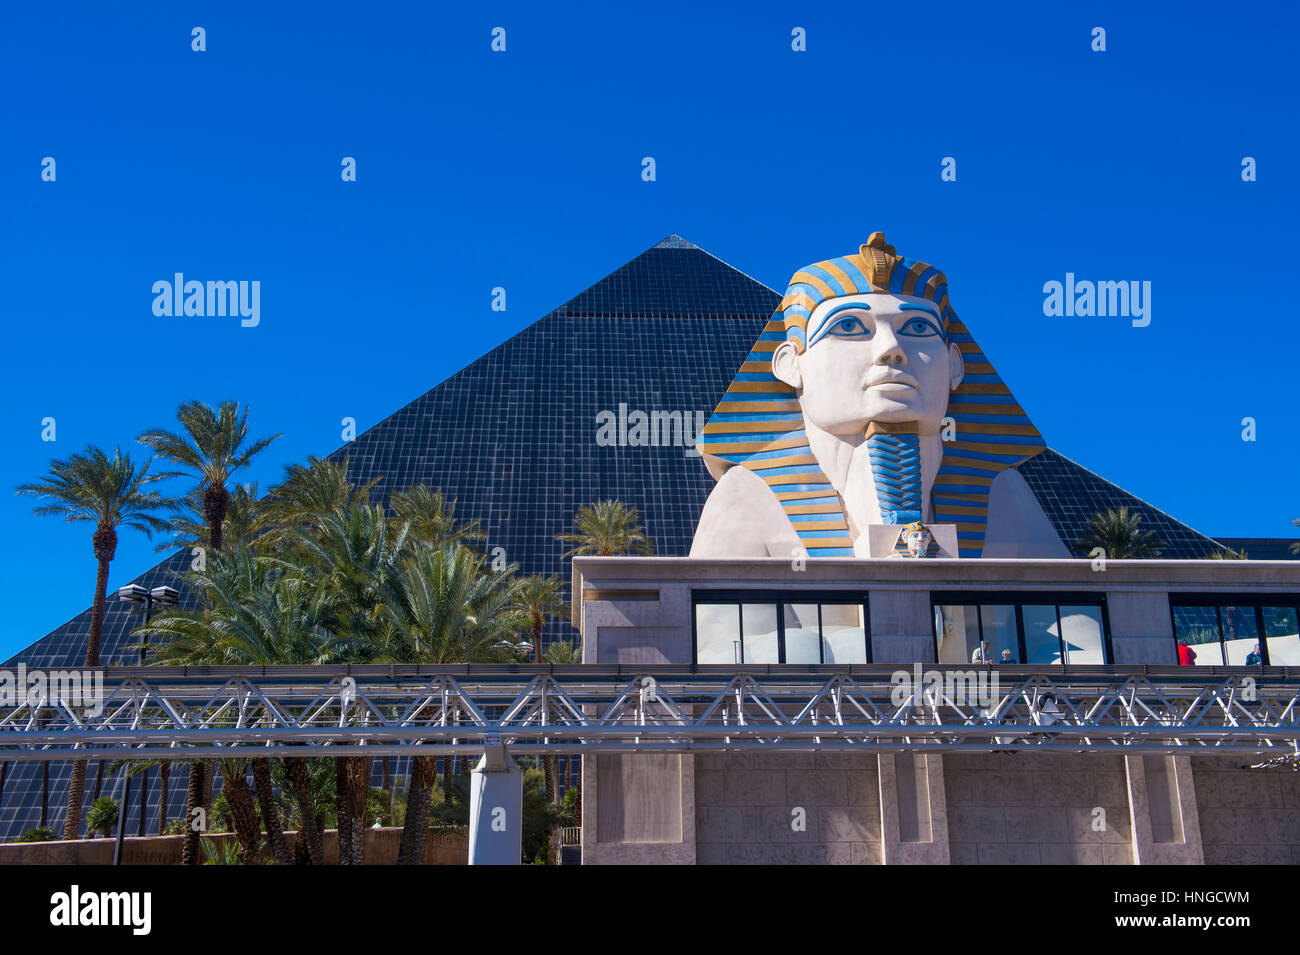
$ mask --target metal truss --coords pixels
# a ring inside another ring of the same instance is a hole
[[[1029,751],[1138,753],[1215,752],[1294,758],[1300,750],[1300,675],[1292,669],[1105,667],[894,668],[887,666],[761,667],[475,666],[450,667],[105,668],[102,703],[88,708],[54,693],[0,707],[0,760],[53,760],[79,758],[191,759],[248,756],[470,754],[505,745],[514,755],[601,752],[710,752],[761,749],[793,751]]]

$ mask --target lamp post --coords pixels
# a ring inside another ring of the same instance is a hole
[[[139,584],[130,584],[119,588],[117,593],[120,601],[136,604],[145,604],[145,625],[149,623],[155,606],[173,606],[178,603],[179,595],[178,591],[172,587],[161,586],[149,589]],[[145,664],[146,647],[142,646],[140,652],[140,664]],[[147,644],[147,635],[144,640]]]
[[[145,625],[149,623],[155,606],[173,606],[178,603],[179,593],[175,588],[160,586],[150,589],[135,583],[119,588],[117,593],[120,600],[128,603],[144,605]],[[124,777],[122,798],[119,809],[119,825],[114,849],[113,864],[120,865],[126,813],[131,790],[129,767],[123,766]],[[142,770],[139,817],[139,834],[143,835],[148,795],[148,768]],[[140,665],[145,664],[146,646],[142,645],[140,651]],[[147,645],[147,635],[143,638]]]

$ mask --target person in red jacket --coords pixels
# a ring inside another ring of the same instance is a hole
[[[1190,666],[1195,665],[1196,658],[1196,654],[1187,643],[1186,638],[1179,641],[1178,649],[1179,665],[1184,666]]]

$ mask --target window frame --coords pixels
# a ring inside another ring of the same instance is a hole
[[[1296,615],[1297,622],[1300,623],[1300,594],[1290,593],[1265,594],[1181,593],[1169,593],[1171,631],[1175,665],[1178,665],[1178,652],[1179,642],[1176,607],[1214,607],[1216,614],[1220,654],[1225,662],[1214,666],[1245,667],[1272,666],[1262,611],[1266,607],[1290,608]],[[1257,635],[1261,650],[1262,664],[1227,664],[1226,639],[1223,614],[1224,606],[1249,607],[1254,610]]]
[[[786,659],[786,631],[784,606],[788,604],[818,604],[819,651],[824,656],[825,649],[822,631],[822,604],[843,604],[860,606],[862,614],[866,665],[873,662],[868,594],[860,590],[814,591],[789,590],[777,591],[753,590],[692,590],[691,611],[692,666],[711,665],[745,666],[743,604],[776,604],[778,660],[776,664],[751,664],[755,666],[799,666],[803,667],[852,666],[860,664],[808,663],[787,664]],[[739,663],[725,664],[700,664],[698,658],[698,621],[696,608],[701,605],[732,605],[737,606],[742,658]]]
[[[1105,592],[1051,591],[932,591],[930,616],[935,660],[939,659],[939,633],[935,613],[939,606],[975,606],[980,642],[984,640],[983,612],[978,609],[984,606],[1012,606],[1014,610],[1018,656],[1018,662],[1010,665],[1031,666],[1105,666],[1114,665],[1111,629]],[[1039,606],[1054,606],[1058,630],[1057,638],[1062,660],[1066,655],[1061,614],[1061,606],[1083,606],[1099,608],[1102,633],[1104,662],[1100,664],[1063,663],[1057,664],[1034,664],[1022,662],[1027,658],[1023,611],[1024,605]]]

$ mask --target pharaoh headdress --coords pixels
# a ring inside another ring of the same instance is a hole
[[[771,367],[771,355],[782,341],[792,341],[801,354],[821,330],[807,327],[816,306],[829,299],[875,292],[917,296],[933,302],[941,312],[946,340],[957,345],[965,361],[965,378],[949,399],[948,415],[956,421],[956,440],[945,442],[942,461],[931,495],[935,522],[956,524],[961,557],[979,557],[983,550],[991,485],[998,473],[1044,450],[1042,438],[950,306],[946,277],[933,266],[899,256],[878,231],[856,253],[807,266],[792,277],[787,293],[701,434],[698,445],[715,480],[732,466],[743,466],[763,478],[776,496],[810,556],[853,556],[853,545],[839,498],[811,452],[795,390],[775,377]],[[907,448],[886,449],[884,469],[913,466]],[[878,490],[884,501],[890,482],[873,456]]]

